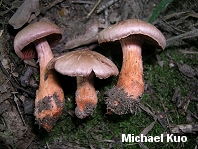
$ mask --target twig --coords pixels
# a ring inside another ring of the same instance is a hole
[[[166,20],[170,19],[174,17],[180,17],[180,15],[188,13],[186,12],[174,12],[176,13],[172,13],[163,17],[164,20]]]
[[[90,1],[86,1],[78,0],[74,0],[76,1],[71,1],[69,2],[74,3],[85,4],[89,4],[93,5],[94,3]]]
[[[73,6],[71,7],[78,11],[78,9],[76,7],[75,8],[73,4],[70,0],[66,0]]]
[[[157,116],[152,112],[151,113],[150,109],[141,103],[140,102],[139,107],[149,115],[152,116],[155,121],[157,120]]]
[[[112,0],[110,1],[101,7],[97,10],[97,13],[99,13],[107,8],[119,0]]]
[[[4,30],[0,30],[0,38],[2,35]]]
[[[13,79],[8,73],[3,66],[0,60],[0,67],[2,71],[7,77],[10,82],[14,88],[22,91],[27,93],[28,94],[32,96],[36,96],[34,95],[36,94],[23,88],[16,84],[13,80]]]
[[[189,91],[188,91],[186,99],[187,99],[186,105],[183,107],[184,111],[186,112],[188,108],[190,101],[191,101],[190,98],[194,91],[195,93],[196,89],[196,84],[197,86],[196,82],[193,86],[193,88]]]
[[[109,10],[105,9],[105,14],[104,12],[105,16],[104,19],[105,17],[105,26],[108,26],[109,24],[108,19],[109,13],[108,15],[108,11]]]
[[[98,5],[99,5],[102,0],[98,0],[98,1],[94,6],[91,11],[90,11],[86,17],[88,19],[92,14]]]
[[[19,107],[18,103],[18,99],[15,95],[14,93],[14,100],[16,104],[18,111],[23,123],[24,123],[24,126],[26,126],[25,120],[24,119],[22,115],[22,113]]]
[[[176,27],[172,25],[170,25],[172,24],[168,22],[161,17],[159,16],[163,22],[175,30],[179,32],[184,33],[186,31],[181,30]]]
[[[6,14],[11,11],[12,13],[16,13],[12,10],[16,7],[12,6],[9,8],[2,3],[1,2],[2,7],[6,8],[7,10],[4,11],[0,13],[0,16],[4,16]],[[2,21],[1,24],[3,23]],[[5,24],[5,23],[4,22],[4,24]]]
[[[196,118],[197,121],[198,119],[198,117],[193,113],[191,113],[192,117],[193,115],[195,119]]]
[[[193,51],[183,50],[177,50],[180,52],[184,54],[198,54],[198,52],[197,51]]]
[[[167,39],[167,40],[166,43],[167,41],[167,46],[165,47],[167,47],[179,40],[187,38],[190,38],[198,36],[198,29],[196,29],[191,31],[190,31],[183,34],[181,34],[177,36]]]
[[[51,8],[57,4],[62,2],[63,1],[65,0],[55,0],[55,1],[51,3],[42,9],[41,13],[44,14],[45,14],[46,11]]]
[[[167,110],[165,109],[167,109],[164,105],[162,100],[161,99],[160,97],[160,101],[165,113],[166,113],[166,119],[169,129],[171,125],[170,126],[169,118],[167,114]],[[172,119],[172,118],[171,117],[171,119]]]

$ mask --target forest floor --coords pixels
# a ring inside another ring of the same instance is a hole
[[[36,0],[26,3],[26,7],[22,7],[21,17],[18,13],[12,25],[8,23],[10,19],[22,5],[24,1],[18,0],[0,0],[0,7],[0,93],[0,148],[7,149],[15,148],[22,149],[81,149],[85,148],[96,149],[112,149],[135,148],[151,149],[158,148],[162,149],[181,148],[187,148],[192,149],[197,147],[198,115],[198,33],[197,29],[198,25],[198,4],[196,0],[188,1],[182,0],[179,2],[174,0],[161,11],[159,15],[152,22],[164,35],[167,40],[167,46],[164,51],[159,49],[147,51],[143,49],[143,59],[145,90],[141,100],[144,110],[139,110],[135,115],[127,114],[121,116],[113,114],[109,115],[107,112],[104,100],[104,92],[116,85],[119,76],[101,80],[95,77],[95,86],[99,101],[96,109],[92,115],[82,120],[76,117],[74,111],[76,106],[75,102],[76,78],[67,76],[60,75],[61,81],[63,85],[65,96],[65,107],[61,116],[54,126],[52,130],[48,133],[35,122],[34,111],[34,103],[35,97],[39,84],[39,66],[36,59],[29,61],[25,61],[18,58],[14,51],[13,43],[16,33],[30,23],[36,22],[42,19],[48,20],[59,26],[63,33],[63,37],[57,46],[52,49],[53,53],[55,57],[75,49],[90,48],[110,58],[117,66],[120,71],[122,64],[122,51],[120,46],[112,46],[110,50],[102,48],[98,45],[97,41],[91,42],[87,45],[81,45],[78,41],[69,49],[64,45],[69,41],[76,38],[81,35],[86,34],[88,39],[92,33],[89,28],[93,27],[98,28],[97,33],[107,26],[114,24],[127,19],[134,18],[148,21],[156,8],[160,4],[160,0],[112,0],[114,3],[97,14],[97,10],[108,3],[106,0],[102,0],[93,12],[94,13],[90,13],[98,0],[44,0],[40,1]],[[162,133],[164,138],[169,134],[173,134],[178,138],[183,136],[187,137],[187,142],[168,142],[164,140],[163,142],[122,142],[122,134],[133,134],[136,136],[143,134],[149,136],[161,136]]]

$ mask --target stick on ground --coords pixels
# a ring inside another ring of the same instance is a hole
[[[167,43],[166,47],[170,46],[171,45],[177,41],[180,40],[188,38],[190,38],[198,36],[198,29],[196,29],[191,31],[190,31],[183,34],[181,34],[177,36],[167,39],[166,43]]]
[[[93,8],[88,14],[86,17],[88,19],[92,14],[97,7],[100,3],[102,0],[98,0],[98,1]]]
[[[0,60],[0,67],[2,71],[7,77],[10,82],[14,88],[22,91],[27,93],[28,94],[32,96],[35,96],[35,93],[32,92],[25,89],[21,87],[15,83],[13,78],[11,77],[13,76],[10,76],[3,66]]]

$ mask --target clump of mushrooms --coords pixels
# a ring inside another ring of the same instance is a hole
[[[141,97],[144,92],[143,70],[141,50],[145,43],[156,46],[156,47],[164,49],[166,45],[166,40],[163,34],[153,25],[143,21],[135,19],[129,19],[108,27],[101,31],[98,37],[98,41],[100,45],[106,42],[112,42],[119,41],[121,45],[123,54],[123,59],[121,71],[118,80],[117,85],[110,90],[106,92],[107,97],[105,102],[107,105],[107,110],[111,112],[115,113],[119,115],[129,113],[134,113],[136,110],[141,99]]]
[[[49,132],[60,116],[62,112],[64,105],[64,94],[62,89],[58,81],[54,70],[47,70],[46,67],[49,61],[53,58],[53,54],[50,48],[56,45],[62,37],[62,33],[58,26],[52,23],[48,22],[38,22],[31,24],[26,27],[17,34],[14,40],[14,48],[16,53],[20,58],[25,60],[35,58],[37,53],[40,69],[40,81],[39,88],[36,94],[35,105],[35,110],[34,114],[39,125],[40,125]]]
[[[75,113],[78,118],[82,119],[90,115],[92,115],[97,105],[98,99],[96,91],[94,87],[94,73],[98,78],[103,79],[107,78],[112,75],[118,75],[118,70],[115,64],[107,58],[104,56],[94,51],[83,49],[85,50],[80,50],[69,52],[59,57],[52,59],[49,63],[47,67],[50,71],[50,69],[54,69],[58,72],[64,75],[72,76],[76,76],[77,80],[77,89],[75,94],[75,98],[77,106],[75,110]]]

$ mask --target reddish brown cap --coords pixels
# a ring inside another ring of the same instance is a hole
[[[161,31],[151,24],[140,20],[134,19],[130,19],[118,23],[118,24],[113,25],[106,28],[99,33],[98,41],[100,44],[106,42],[112,42],[127,37],[131,35],[138,35],[138,37],[149,44],[155,45],[160,48],[164,49],[166,45],[166,40],[164,36],[161,32]]]
[[[36,52],[35,47],[33,44],[34,41],[43,37],[45,37],[51,47],[54,47],[59,41],[62,37],[62,35],[61,31],[58,26],[52,23],[48,22],[44,22],[40,21],[42,22],[37,22],[29,25],[19,32],[16,36],[14,40],[14,48],[16,53],[20,58],[25,59],[31,59],[35,57],[36,56]]]
[[[112,75],[118,75],[118,70],[115,64],[110,60],[104,56],[99,53],[89,50],[79,50],[75,51],[69,52],[59,57],[55,58],[52,59],[48,64],[47,68],[50,69],[54,69],[58,72],[64,75],[73,76],[89,76],[93,70],[94,74],[95,72],[96,77],[101,78],[99,79],[107,78]]]

